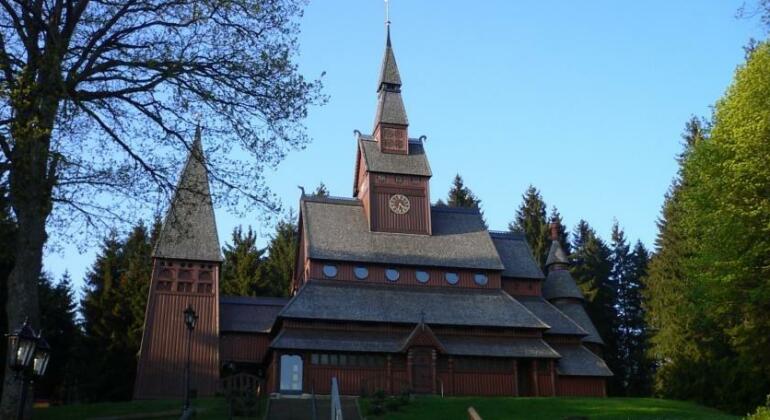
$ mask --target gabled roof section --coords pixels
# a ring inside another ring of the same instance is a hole
[[[456,289],[433,287],[414,287],[376,284],[348,283],[320,280],[311,280],[302,288],[279,314],[281,318],[309,319],[335,321],[374,322],[411,324],[424,317],[425,324],[440,325],[547,329],[551,327],[540,320],[522,305],[500,289],[479,290],[473,289]]]
[[[381,152],[376,141],[374,141],[372,137],[360,135],[359,138],[359,147],[362,152],[366,166],[369,172],[387,173],[391,174],[412,175],[430,177],[432,174],[422,142],[416,139],[410,139],[408,154],[403,154],[385,153]]]
[[[554,306],[540,296],[519,296],[516,299],[540,319],[552,327],[544,334],[551,335],[562,335],[585,336],[589,334],[570,318]]]
[[[153,253],[153,257],[162,258],[172,258],[202,261],[222,261],[207,171],[201,138],[201,130],[198,126],[188,158],[182,172],[172,201],[163,223],[160,234]]]
[[[404,351],[413,346],[424,346],[433,347],[442,352],[446,352],[442,343],[436,336],[430,327],[421,321],[404,341],[400,349]]]
[[[579,345],[553,345],[553,348],[562,356],[557,363],[557,373],[561,376],[594,376],[607,377],[614,376],[612,372],[601,358],[583,346]]]
[[[582,341],[597,344],[604,345],[603,341],[581,302],[565,300],[557,300],[552,304],[555,306],[588,333],[588,336],[584,337]]]
[[[300,207],[305,229],[309,259],[335,260],[391,264],[499,270],[504,268],[477,209],[462,209],[433,207],[431,211],[432,235],[410,235],[382,232],[372,232],[369,228],[364,209],[359,200],[324,199],[319,200],[304,196]]]
[[[545,281],[542,286],[542,292],[544,297],[549,300],[564,298],[570,298],[583,300],[584,296],[578,287],[575,281],[568,270],[558,269],[560,270],[551,270],[548,274]]]
[[[220,301],[220,332],[227,332],[258,333],[269,333],[276,319],[278,314],[288,302],[289,298],[254,297],[232,296],[221,296]]]
[[[489,231],[490,235],[501,259],[505,267],[502,273],[503,277],[523,278],[543,280],[544,276],[537,263],[534,259],[530,248],[523,234],[509,232]]]

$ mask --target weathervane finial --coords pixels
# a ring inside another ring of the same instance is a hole
[[[384,0],[385,6],[385,21],[386,27],[390,28],[389,27],[391,22],[390,23],[389,14],[389,2],[388,0]]]

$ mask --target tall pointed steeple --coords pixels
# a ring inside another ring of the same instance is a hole
[[[173,258],[203,261],[222,261],[221,256],[209,183],[201,137],[201,129],[200,124],[196,129],[195,137],[186,162],[182,172],[170,207],[166,215],[154,252],[153,256],[157,258]]]
[[[378,102],[374,126],[374,139],[379,142],[381,152],[408,154],[408,121],[401,94],[401,80],[392,46],[390,31],[390,24],[388,21],[386,32],[386,44],[378,84]]]

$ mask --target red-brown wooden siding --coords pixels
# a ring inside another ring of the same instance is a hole
[[[541,287],[541,280],[536,280],[518,279],[503,277],[501,280],[503,290],[512,296],[542,296]]]
[[[606,382],[605,378],[573,376],[558,376],[556,385],[557,392],[557,396],[585,396],[602,397],[606,396]]]
[[[211,263],[213,273],[211,277],[214,287],[211,293],[204,294],[157,290],[159,281],[176,281],[167,275],[161,280],[157,276],[160,267],[157,259],[154,263],[155,270],[151,282],[144,332],[139,361],[134,395],[136,399],[182,397],[184,393],[184,370],[187,357],[188,331],[183,320],[183,312],[187,306],[191,304],[199,317],[192,337],[191,356],[191,386],[201,396],[212,396],[216,392],[219,375],[219,321],[218,264]],[[190,267],[190,278],[196,279],[201,264],[197,262]],[[175,261],[172,266],[179,267],[180,261]],[[193,290],[198,290],[194,281]]]
[[[377,231],[418,234],[430,234],[430,204],[428,195],[428,177],[380,174],[370,174],[370,224],[372,231]],[[395,194],[403,194],[410,200],[410,208],[407,213],[400,215],[391,211],[389,207],[389,200]]]
[[[310,266],[309,277],[316,279],[327,279],[323,272],[323,266],[328,265],[333,265],[337,267],[337,276],[328,280],[339,281],[348,281],[378,283],[397,285],[426,286],[436,286],[458,288],[473,288],[500,289],[500,276],[498,272],[478,270],[440,269],[423,267],[392,265],[380,265],[364,263],[359,264],[336,261],[330,261],[310,260]],[[395,282],[388,281],[385,276],[385,271],[388,267],[399,270],[399,279]],[[365,266],[368,270],[368,277],[364,280],[357,279],[354,274],[354,267]],[[451,285],[446,282],[445,277],[446,272],[453,272],[458,274],[459,280],[457,284]],[[426,283],[417,282],[416,275],[417,270],[427,272],[431,279]],[[475,273],[482,273],[487,275],[488,281],[486,285],[480,286],[474,280]]]
[[[271,340],[267,334],[253,334],[223,333],[220,337],[220,359],[223,363],[232,362],[262,363],[264,358],[268,351]]]

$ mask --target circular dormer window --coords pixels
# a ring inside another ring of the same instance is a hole
[[[362,280],[368,278],[369,273],[367,268],[363,266],[358,266],[354,268],[354,274],[357,279]]]
[[[428,272],[419,270],[415,272],[416,280],[420,283],[424,284],[428,282],[430,280],[430,276]]]
[[[488,277],[486,274],[480,273],[476,273],[474,276],[474,280],[477,285],[483,286],[487,284],[488,282]]]
[[[458,273],[454,272],[447,272],[445,275],[445,279],[450,285],[454,285],[458,283],[459,279]]]
[[[395,282],[399,280],[400,275],[399,271],[395,269],[386,269],[385,274],[387,280],[391,282]]]
[[[336,277],[338,271],[336,266],[334,265],[324,265],[323,269],[323,273],[325,277],[330,278],[332,278]]]

